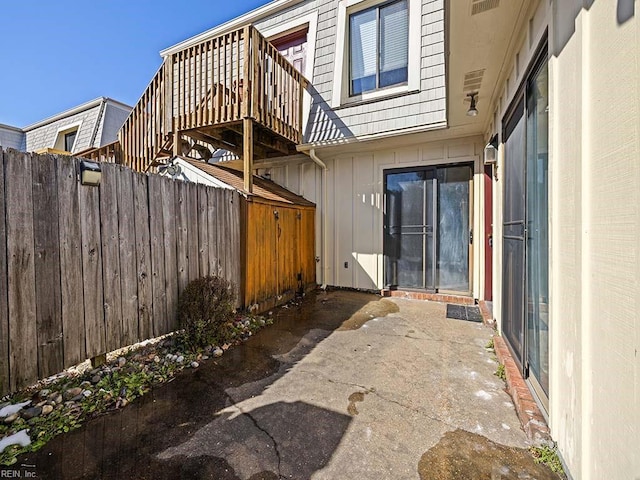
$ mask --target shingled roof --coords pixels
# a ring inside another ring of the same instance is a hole
[[[244,172],[216,164],[210,164],[200,161],[184,157],[178,157],[182,160],[210,175],[220,181],[226,184],[248,197],[254,197],[286,204],[312,207],[316,204],[300,196],[271,181],[255,175],[253,177],[253,193],[250,194],[244,190]]]

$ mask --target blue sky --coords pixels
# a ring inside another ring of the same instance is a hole
[[[0,123],[23,127],[65,110],[101,96],[110,97],[133,106],[160,65],[160,50],[267,3],[267,0],[182,0],[178,1],[158,0],[4,0],[0,5]]]

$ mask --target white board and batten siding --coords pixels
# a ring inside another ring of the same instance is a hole
[[[481,210],[483,166],[481,162],[483,147],[482,139],[474,137],[465,139],[431,143],[402,148],[373,150],[355,154],[338,155],[323,159],[327,165],[327,240],[328,268],[324,279],[322,264],[322,218],[324,214],[322,198],[322,170],[310,161],[299,161],[258,170],[259,175],[268,170],[273,181],[317,204],[316,229],[316,254],[321,260],[317,272],[317,282],[344,287],[378,290],[384,287],[383,258],[383,245],[384,171],[391,169],[419,166],[464,163],[474,163],[474,200],[473,227],[475,232],[481,232]],[[473,284],[474,296],[478,297],[480,290],[481,253],[482,242],[475,242],[473,246]]]

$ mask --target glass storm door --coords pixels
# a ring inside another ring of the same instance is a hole
[[[469,266],[471,167],[459,166],[388,171],[385,176],[385,219],[384,228],[385,284],[388,288],[420,289],[430,291],[451,291],[463,294],[470,294]]]
[[[526,340],[527,344],[527,365],[530,375],[539,383],[533,387],[541,388],[544,393],[541,399],[549,393],[548,337],[549,311],[548,304],[548,254],[549,250],[548,213],[548,76],[547,63],[544,62],[530,80],[527,90],[527,163],[526,167],[527,201],[527,258],[526,265],[527,275],[526,279],[527,289],[527,314],[526,318],[527,328]]]
[[[524,351],[524,309],[525,227],[525,130],[524,103],[522,99],[516,106],[510,118],[507,120],[503,137],[505,146],[503,221],[503,255],[502,286],[503,332],[514,353],[519,364],[523,365]]]
[[[503,254],[502,304],[504,335],[522,369],[523,377],[528,378],[542,403],[546,406],[549,392],[548,335],[549,316],[548,299],[549,234],[548,225],[548,76],[546,49],[542,49],[538,62],[521,91],[518,99],[505,119],[505,125],[503,133],[505,154],[504,163]]]
[[[435,170],[418,170],[387,174],[385,196],[386,200],[385,231],[384,247],[386,264],[386,284],[410,288],[435,290],[435,270],[433,266],[435,254],[434,225],[436,199],[435,194]]]

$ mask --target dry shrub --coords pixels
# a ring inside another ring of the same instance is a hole
[[[230,333],[230,325],[234,314],[235,298],[235,291],[233,285],[225,279],[215,276],[207,276],[191,281],[179,297],[177,316],[179,326],[183,331],[180,336],[181,342],[188,348],[194,351],[201,349],[209,345],[220,345],[228,340]]]

